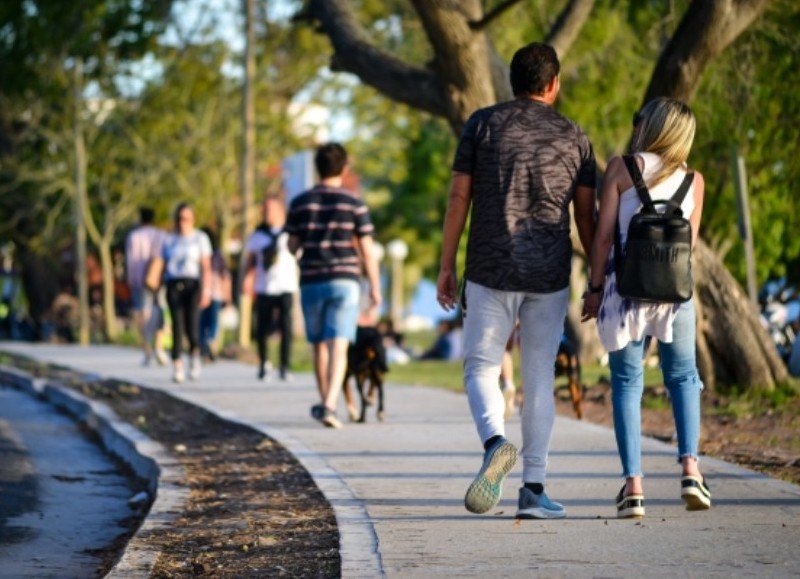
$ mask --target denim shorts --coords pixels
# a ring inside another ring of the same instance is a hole
[[[301,285],[301,303],[305,324],[307,340],[312,344],[335,338],[345,338],[351,342],[355,340],[356,329],[359,310],[359,285],[357,281],[346,279],[334,280]]]
[[[154,304],[154,295],[152,291],[143,286],[140,286],[131,288],[131,307],[133,311],[145,312],[147,316],[152,309]]]

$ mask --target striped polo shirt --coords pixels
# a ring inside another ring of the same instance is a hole
[[[318,185],[296,197],[291,203],[285,229],[289,234],[298,236],[302,253],[299,265],[301,274],[300,285],[339,279],[359,279],[361,272],[360,260],[356,250],[355,237],[371,236],[374,231],[367,208],[361,199],[345,189]]]

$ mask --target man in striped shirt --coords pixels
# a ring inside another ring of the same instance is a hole
[[[343,177],[347,169],[347,153],[340,144],[332,143],[319,146],[314,157],[320,181],[316,186],[295,198],[291,204],[285,229],[289,234],[289,248],[292,253],[302,252],[299,262],[301,302],[307,338],[313,347],[315,374],[322,402],[312,407],[312,416],[328,427],[338,428],[342,426],[336,415],[336,408],[346,370],[348,346],[355,338],[359,308],[359,281],[362,270],[366,273],[372,305],[377,307],[382,300],[372,240],[373,228],[367,208],[361,199],[342,187]]]

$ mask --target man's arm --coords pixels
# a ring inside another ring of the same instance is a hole
[[[472,190],[472,177],[468,174],[454,172],[452,179],[448,200],[448,204],[444,220],[442,250],[440,261],[440,270],[437,285],[437,299],[441,306],[447,311],[456,307],[457,301],[457,291],[456,258],[459,242],[464,229],[471,202]]]
[[[372,236],[365,235],[360,237],[356,237],[357,248],[362,258],[367,280],[370,286],[370,296],[373,306],[379,306],[382,301],[382,297],[380,289],[380,284],[377,260],[375,258],[374,246]]]
[[[586,186],[578,186],[575,191],[573,199],[574,201],[574,216],[580,241],[587,258],[587,262],[591,263],[591,251],[596,229],[597,220],[597,216],[595,196],[595,188]]]
[[[211,267],[211,256],[207,255],[203,255],[200,262],[201,270],[201,295],[199,303],[199,307],[201,310],[207,307],[211,302],[211,280],[212,276]]]

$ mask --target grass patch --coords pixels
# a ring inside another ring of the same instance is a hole
[[[709,409],[708,414],[716,416],[728,416],[734,418],[745,418],[757,415],[768,414],[791,405],[800,395],[800,389],[797,381],[791,381],[784,384],[779,384],[772,390],[766,390],[754,388],[746,389],[740,386],[730,386],[719,390],[719,396],[715,399],[713,408]]]

